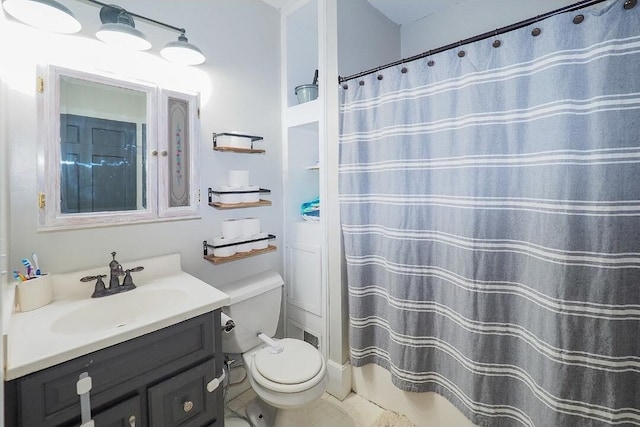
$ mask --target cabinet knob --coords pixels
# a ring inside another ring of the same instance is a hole
[[[168,156],[168,152],[167,150],[163,150],[161,153],[162,156],[164,157]]]
[[[190,412],[193,408],[194,405],[192,401],[185,401],[183,405],[183,410],[186,412]]]
[[[156,156],[158,155],[158,151],[156,150],[154,150],[151,152],[152,156]]]
[[[130,427],[135,427],[136,425],[136,418],[133,414],[132,416],[130,416],[128,420]]]

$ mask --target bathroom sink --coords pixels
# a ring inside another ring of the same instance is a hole
[[[109,274],[103,267],[52,275],[54,294],[52,302],[35,310],[22,312],[14,310],[8,323],[8,330],[5,336],[5,380],[12,380],[102,349],[128,341],[216,310],[229,304],[229,296],[211,285],[181,270],[180,254],[171,254],[156,257],[132,261],[123,265],[123,269],[132,269],[138,266],[144,266],[144,270],[135,274],[134,279],[137,287],[132,290],[98,298],[91,298],[95,283],[80,282],[81,277]]]
[[[160,313],[169,308],[179,304],[189,295],[182,289],[144,289],[139,287],[133,290],[104,297],[87,300],[84,304],[62,315],[50,324],[51,330],[55,333],[65,335],[93,333],[123,327],[140,320],[154,313]]]

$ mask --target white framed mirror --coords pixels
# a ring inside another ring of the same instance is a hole
[[[197,94],[167,91],[152,84],[48,65],[39,69],[38,102],[40,147],[39,152],[39,229],[46,230],[103,226],[170,219],[198,217],[198,150],[199,124],[197,114],[199,98]]]

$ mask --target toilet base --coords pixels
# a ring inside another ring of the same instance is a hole
[[[263,401],[258,397],[248,402],[245,408],[245,412],[251,423],[255,427],[274,427],[277,413],[277,409]]]

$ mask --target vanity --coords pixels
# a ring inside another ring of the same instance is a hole
[[[91,298],[95,284],[79,282],[81,277],[107,274],[107,267],[53,276],[54,298],[50,304],[32,311],[13,313],[6,336],[5,397],[5,425],[14,427],[93,426],[158,426],[223,426],[223,358],[221,350],[220,308],[230,302],[227,295],[181,270],[179,253],[135,262],[122,266],[129,269],[144,265],[144,270],[134,273],[135,289],[99,298]]]

